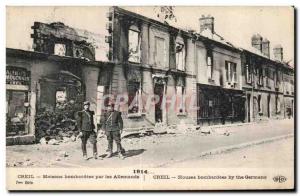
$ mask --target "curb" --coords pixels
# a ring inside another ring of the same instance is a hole
[[[204,130],[206,129],[213,128],[222,128],[233,127],[252,125],[257,125],[270,123],[274,121],[275,122],[289,120],[287,119],[266,119],[268,120],[258,121],[249,122],[241,123],[236,123],[220,125],[214,125],[202,127],[200,128]]]
[[[158,165],[154,166],[155,167],[164,167],[171,164],[176,163],[178,163],[193,160],[204,157],[212,155],[216,155],[230,152],[236,150],[243,149],[249,147],[266,143],[270,143],[272,142],[281,140],[289,138],[294,137],[294,134],[286,134],[288,135],[284,135],[273,137],[260,140],[250,141],[252,142],[247,142],[235,145],[225,146],[227,147],[221,147],[206,151],[202,152],[197,156],[192,158],[188,158],[176,161],[174,161]]]

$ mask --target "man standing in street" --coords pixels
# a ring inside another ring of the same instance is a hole
[[[80,130],[79,137],[81,137],[82,143],[81,145],[84,159],[87,160],[88,160],[87,153],[86,144],[87,146],[87,141],[89,140],[93,146],[93,154],[95,159],[99,158],[98,157],[97,150],[97,135],[95,131],[95,127],[93,117],[94,119],[94,112],[90,110],[90,103],[87,101],[85,101],[84,104],[84,109],[81,111],[77,112],[77,114],[76,116],[78,129]]]
[[[117,150],[119,157],[119,158],[124,159],[123,155],[124,151],[121,145],[121,137],[123,126],[123,121],[121,116],[121,112],[115,111],[114,108],[114,104],[112,103],[108,103],[107,110],[107,111],[103,116],[100,123],[100,127],[104,130],[107,137],[108,143],[108,153],[106,157],[107,158],[108,158],[112,157],[113,147],[113,141],[115,141],[117,146]]]

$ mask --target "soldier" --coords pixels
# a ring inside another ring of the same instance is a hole
[[[108,143],[108,153],[106,157],[107,158],[108,158],[112,157],[113,147],[113,141],[115,141],[117,146],[117,150],[119,157],[119,158],[124,159],[123,153],[125,152],[121,145],[121,137],[123,126],[123,121],[121,116],[121,112],[116,111],[115,112],[113,103],[109,103],[107,107],[107,111],[103,116],[101,120],[100,127],[104,130],[107,137]]]
[[[97,135],[94,129],[95,129],[94,120],[93,121],[94,113],[94,112],[90,110],[90,103],[87,101],[85,101],[84,104],[84,109],[81,111],[77,112],[77,117],[76,115],[78,128],[80,131],[79,137],[80,137],[82,141],[81,148],[82,146],[83,158],[88,161],[86,145],[87,144],[87,140],[89,140],[93,146],[93,154],[95,159],[99,158],[98,157],[97,148]]]

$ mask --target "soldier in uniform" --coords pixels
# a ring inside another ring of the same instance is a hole
[[[108,103],[107,110],[107,112],[103,115],[100,123],[100,127],[104,130],[107,137],[108,143],[108,153],[106,157],[107,158],[108,158],[112,157],[113,147],[113,141],[115,141],[117,146],[117,150],[119,157],[119,158],[124,159],[124,155],[123,155],[125,151],[122,147],[121,144],[121,137],[123,126],[123,121],[121,116],[121,112],[115,111],[114,108],[114,104],[112,103]]]
[[[87,101],[85,101],[83,105],[84,105],[84,109],[81,111],[77,112],[77,117],[76,115],[77,120],[77,124],[79,131],[80,129],[79,137],[81,138],[82,142],[81,146],[82,148],[83,156],[85,160],[88,160],[87,153],[86,145],[88,140],[90,141],[93,146],[93,154],[95,159],[99,158],[98,157],[97,148],[97,135],[95,131],[95,127],[93,117],[94,119],[94,112],[90,110],[90,103]]]

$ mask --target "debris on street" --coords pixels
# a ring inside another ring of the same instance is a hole
[[[41,144],[45,144],[56,145],[62,142],[76,141],[76,137],[79,133],[75,117],[76,112],[80,110],[81,107],[80,104],[73,100],[69,100],[71,101],[63,103],[57,105],[54,111],[44,108],[38,111],[36,119],[36,141],[40,142]]]

